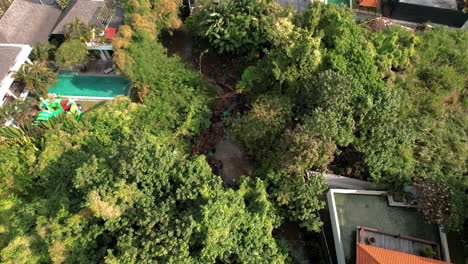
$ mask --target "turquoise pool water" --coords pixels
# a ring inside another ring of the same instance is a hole
[[[48,93],[54,93],[58,95],[69,96],[100,97],[114,97],[118,95],[127,95],[128,93],[130,83],[126,78],[118,76],[94,76],[76,75],[75,73],[65,72],[60,72],[57,77],[57,81],[54,85],[54,87],[48,88]]]

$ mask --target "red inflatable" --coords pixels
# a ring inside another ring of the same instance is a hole
[[[64,111],[69,111],[71,107],[71,104],[69,105],[66,104],[70,101],[68,100],[62,100],[60,103]]]

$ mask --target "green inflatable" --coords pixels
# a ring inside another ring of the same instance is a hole
[[[41,102],[39,105],[39,107],[42,107],[48,110],[50,110],[49,101],[51,100],[47,99],[43,99],[42,97],[40,98]]]
[[[44,110],[39,112],[37,117],[35,121],[37,122],[46,121],[48,120],[54,115],[53,112],[52,112],[48,110]]]
[[[64,100],[61,98],[56,99],[50,103],[50,100],[41,98],[42,100],[39,105],[40,111],[35,121],[37,123],[46,121],[50,119],[51,117],[56,116],[62,113],[67,114],[74,114],[77,121],[80,121],[82,116],[81,106],[76,104],[73,99],[69,100]]]

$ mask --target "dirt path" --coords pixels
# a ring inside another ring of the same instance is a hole
[[[219,170],[219,173],[223,180],[225,187],[229,187],[233,185],[234,181],[238,178],[243,175],[248,175],[256,169],[253,164],[247,157],[247,156],[243,150],[242,147],[228,139],[225,138],[217,143],[215,147],[215,152],[213,156],[213,160],[221,161],[222,166]]]
[[[309,253],[308,247],[311,242],[305,237],[304,233],[297,224],[288,222],[286,222],[277,229],[276,228],[275,233],[282,237],[286,241],[291,252],[295,260],[299,263],[303,264],[316,263],[310,260],[312,259]]]
[[[185,32],[184,28],[180,28],[179,30],[175,30],[172,34],[166,33],[162,34],[161,40],[162,44],[167,48],[167,52],[169,56],[176,54],[180,56],[184,61],[191,65],[195,66],[195,59],[192,52],[193,47],[193,43],[190,37]]]

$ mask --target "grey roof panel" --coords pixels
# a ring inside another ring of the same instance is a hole
[[[105,1],[81,0],[73,0],[70,4],[64,11],[58,20],[53,30],[52,29],[52,34],[63,34],[65,25],[73,21],[76,16],[81,22],[87,24],[92,23],[97,16],[101,7],[105,6]]]
[[[43,5],[37,0],[15,0],[0,20],[0,43],[17,44],[25,44],[34,45],[37,43],[47,43],[51,31],[61,13],[60,9],[54,6],[48,5]]]
[[[8,75],[10,70],[14,65],[18,56],[18,55],[21,51],[21,47],[6,47],[0,46],[0,56],[1,60],[0,67],[0,82]]]

